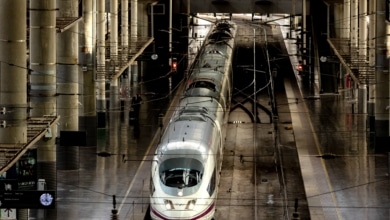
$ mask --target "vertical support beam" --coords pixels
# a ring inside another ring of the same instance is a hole
[[[190,6],[191,3],[190,0],[187,0],[187,29],[190,30],[191,13]]]
[[[329,38],[344,38],[344,32],[343,34],[344,28],[344,22],[342,22],[344,19],[344,11],[343,7],[345,7],[341,4],[333,4],[333,11],[334,21],[341,21],[339,22],[333,22],[335,32],[334,35],[329,35]],[[331,33],[330,31],[329,33]]]
[[[110,0],[110,57],[111,61],[117,61],[118,57],[117,58],[118,54],[118,0]]]
[[[0,127],[0,143],[14,144],[27,142],[27,125],[26,121],[27,117],[27,67],[26,56],[27,52],[26,47],[26,0],[4,0],[0,2],[0,90],[0,121],[5,122],[5,127]]]
[[[359,23],[358,27],[359,25],[359,55],[362,56],[366,57],[367,55],[367,18],[366,20],[367,14],[367,0],[359,0],[358,7]]]
[[[351,57],[351,62],[356,62],[358,49],[357,40],[358,33],[357,29],[358,21],[357,15],[358,11],[357,0],[345,0],[344,4],[347,3],[345,10],[346,10],[346,17],[345,21],[347,22],[348,27],[346,31],[347,37],[349,40],[350,45],[349,50],[350,48],[349,54]],[[359,96],[359,94],[357,86],[358,82],[353,82],[351,90],[352,94],[352,99],[355,100],[359,100],[358,94]],[[354,112],[355,106],[355,104],[352,104],[352,112]],[[356,102],[357,106],[358,105],[362,103]],[[348,15],[349,12],[349,17]]]
[[[106,21],[105,12],[105,0],[97,0],[97,17],[96,21],[97,31],[97,61],[96,80],[97,100],[96,104],[98,117],[98,127],[102,127],[105,126],[105,119],[106,103],[105,92],[106,94],[105,85],[106,72],[105,57],[105,25]]]
[[[128,4],[129,6],[128,0],[121,0],[121,41],[122,53],[123,57],[120,59],[124,59],[122,60],[127,61],[128,59],[128,52],[129,36],[128,32],[129,30],[128,19],[129,15]]]
[[[138,72],[138,65],[136,62],[130,66],[129,69],[131,73],[132,89],[131,89],[133,93],[132,95],[136,95],[138,92],[138,79],[139,81]]]
[[[343,33],[342,38],[350,39],[351,37],[350,33],[351,27],[351,4],[350,0],[344,0],[343,7],[343,17],[344,25],[341,27],[343,28],[342,33]]]
[[[118,78],[112,78],[110,81],[110,111],[118,111],[120,108],[119,91],[118,80],[119,82]]]
[[[169,43],[168,41],[169,45],[169,53],[171,57],[172,55],[172,12],[173,14],[172,7],[172,0],[169,0]],[[168,64],[171,65],[171,62]]]
[[[358,90],[358,113],[361,114],[366,114],[367,112],[367,88],[366,84],[360,84]]]
[[[57,73],[58,77],[57,84],[57,104],[58,102],[57,111],[60,116],[59,131],[79,131],[79,77],[78,54],[79,43],[78,28],[78,22],[64,32],[57,34]],[[78,169],[79,163],[78,147],[60,146],[57,149],[66,148],[66,150],[57,152],[57,167],[61,167],[62,169]],[[57,0],[59,10],[57,14],[60,17],[78,17],[78,0]],[[60,164],[66,165],[62,167],[58,165]]]
[[[330,5],[327,3],[325,3],[325,4],[327,8],[326,17],[327,15],[326,20],[327,20],[326,22],[327,26],[326,29],[327,39],[331,38],[330,31]]]
[[[389,64],[388,62],[386,42],[387,38],[386,36],[388,33],[387,29],[387,25],[385,21],[386,1],[376,1],[376,46],[375,44],[376,52],[376,80],[375,113],[375,123],[376,137],[381,139],[389,136],[389,112],[386,108],[389,104]],[[378,143],[378,140],[376,143],[381,146],[387,145],[386,147],[388,150],[388,143]]]
[[[350,53],[352,60],[357,60],[359,59],[358,48],[359,50],[358,43],[358,24],[359,20],[358,9],[358,0],[351,0],[350,3],[350,11],[351,15],[349,19],[351,25],[350,32]],[[363,97],[359,97],[365,93],[361,91],[359,91],[365,87],[357,88],[355,88],[357,84],[358,83],[354,83],[354,88],[351,89],[355,90],[359,90],[358,91],[353,93],[354,97],[352,98],[357,101],[358,111],[363,110],[363,106],[366,106],[366,102],[364,101]],[[351,62],[355,62],[357,61],[353,61]]]
[[[305,57],[306,57],[306,53],[307,47],[306,39],[307,33],[306,34],[307,28],[307,24],[306,15],[307,17],[306,10],[306,0],[302,0],[302,46],[303,50],[302,52]],[[307,58],[306,58],[304,59],[303,60],[303,65],[304,65],[308,64],[306,62]]]
[[[296,15],[296,0],[292,0],[291,16],[290,19],[289,37],[292,38],[293,38],[293,31],[295,28],[295,24],[296,24],[295,20],[297,16]]]
[[[124,63],[128,61],[129,49],[129,26],[128,22],[129,16],[129,1],[127,0],[121,0],[121,41],[122,55],[120,59]],[[129,99],[130,86],[129,77],[130,79],[128,68],[121,77],[122,81],[121,85],[120,85],[122,93],[121,92],[121,97],[125,100],[124,104],[126,108],[124,109],[125,111],[125,118],[128,117],[128,113],[127,115],[129,102],[128,97]]]
[[[45,115],[57,115],[56,96],[56,34],[56,1],[50,0],[30,0],[30,64],[31,74],[30,79],[31,83],[31,87],[29,95],[31,102],[31,116],[41,117]],[[57,182],[56,177],[56,151],[55,140],[57,136],[57,129],[53,126],[52,133],[52,138],[41,140],[36,144],[37,148],[37,179],[46,179],[46,185],[48,190],[57,190],[56,186]],[[46,210],[46,219],[56,219],[56,210]]]
[[[112,65],[110,71],[114,73],[118,70],[119,66],[118,59],[118,0],[111,0],[110,3],[110,60]],[[116,77],[115,79],[111,79],[110,84],[110,110],[118,109],[120,104],[119,101],[119,93],[118,80]]]
[[[82,95],[81,104],[79,107],[81,108],[80,115],[81,113],[80,122],[80,130],[84,130],[87,131],[87,146],[95,146],[97,141],[96,136],[96,103],[95,74],[96,38],[96,29],[95,31],[96,23],[96,1],[92,0],[83,0],[83,20],[84,26],[81,26],[80,30],[83,28],[84,36],[84,45],[81,50],[83,61],[84,70],[81,76],[82,84],[81,82]]]
[[[358,34],[359,32],[358,39],[358,53],[359,59],[361,59],[365,61],[368,60],[367,53],[367,18],[366,20],[367,12],[367,0],[359,0],[358,5]],[[358,97],[359,95],[358,104],[358,112],[361,114],[366,114],[367,112],[368,105],[367,94],[367,85],[365,84],[361,84],[359,88],[359,90]]]
[[[150,31],[151,33],[151,37],[155,38],[154,37],[154,7],[157,3],[158,2],[154,2],[150,4],[150,9],[151,23],[151,27]],[[155,52],[155,50],[152,51]]]
[[[131,13],[130,42],[130,53],[132,54],[136,53],[136,47],[138,36],[138,0],[131,0]],[[137,92],[135,88],[137,86],[138,82],[138,67],[137,62],[134,62],[129,68],[130,71],[129,76],[132,75],[131,78],[133,82],[133,86],[132,91],[134,92],[134,96]]]
[[[57,91],[58,95],[57,102],[58,103],[57,110],[59,115],[61,116],[60,121],[59,130],[78,131],[78,112],[79,101],[78,97],[79,93],[78,88],[79,71],[78,62],[78,50],[79,46],[78,39],[78,24],[75,24],[64,32],[57,35],[57,73],[58,77],[57,84]],[[78,17],[78,0],[58,0],[58,9],[59,7],[58,16],[61,17]]]
[[[351,50],[353,56],[357,56],[358,48],[358,32],[359,34],[358,27],[359,20],[358,9],[358,0],[352,0],[350,1],[351,7],[351,15],[349,19],[351,24],[351,31],[350,29],[351,37]]]
[[[376,6],[376,1],[369,1],[368,16],[369,14],[368,33],[369,37],[368,38],[368,56],[369,66],[371,67],[375,67],[376,58],[375,57],[375,52],[376,26],[376,18],[375,14]],[[370,84],[368,88],[368,116],[374,118],[375,116],[375,84]],[[375,127],[370,127],[370,131],[375,131]]]
[[[150,39],[151,34],[149,31],[149,25],[145,25],[150,23],[149,17],[147,12],[148,10],[148,3],[144,1],[140,1],[139,3],[138,1],[138,24],[145,24],[143,25],[139,25],[138,30],[138,39],[141,39],[143,45],[145,41],[146,43],[146,39]],[[137,65],[138,77],[141,82],[143,78],[143,74],[145,74],[145,69],[147,65],[147,62],[141,61],[137,61]],[[142,85],[138,84],[138,93],[142,93]]]
[[[135,53],[136,48],[136,44],[138,35],[138,0],[131,0],[131,34],[130,32],[131,53]]]
[[[150,23],[148,13],[148,8],[149,4],[146,2],[142,2],[138,2],[137,6],[138,10],[138,24],[143,24],[138,26],[138,36],[141,40],[142,38],[144,43],[145,39],[149,39],[150,35],[149,26]]]
[[[172,12],[173,14],[172,5],[172,0],[169,0],[169,43],[169,65],[172,69]],[[171,91],[172,85],[172,76],[169,76],[169,91]],[[302,0],[304,1],[306,0]]]

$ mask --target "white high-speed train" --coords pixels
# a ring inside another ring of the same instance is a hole
[[[193,67],[180,101],[165,130],[154,156],[151,169],[150,196],[150,214],[153,219],[213,219],[215,211],[222,160],[224,137],[228,117],[231,98],[231,74],[233,49],[236,30],[236,25],[227,21],[222,21],[215,24],[206,39],[196,62]]]

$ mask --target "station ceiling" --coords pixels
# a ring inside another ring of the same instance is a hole
[[[190,9],[191,13],[247,13],[276,14],[302,14],[302,0],[210,0],[198,0],[194,1],[184,0],[180,0],[180,7],[187,7],[189,1],[190,3]],[[178,4],[178,1],[175,1],[175,4]],[[308,2],[307,5],[308,8]]]

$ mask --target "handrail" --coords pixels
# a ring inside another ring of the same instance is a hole
[[[145,49],[154,41],[154,38],[152,36],[139,50],[125,65],[121,67],[117,73],[115,73],[115,75],[111,78],[115,80],[115,79],[119,78],[122,73],[135,61],[138,56],[142,54]]]
[[[59,120],[60,116],[55,116],[51,122],[48,124],[51,124],[47,127],[44,127],[39,133],[29,140],[28,140],[26,144],[24,144],[22,148],[18,150],[10,160],[4,165],[0,168],[0,173],[3,173],[12,167],[24,154],[28,150],[34,146],[34,144],[40,140],[46,134],[47,128],[50,127],[50,128]]]

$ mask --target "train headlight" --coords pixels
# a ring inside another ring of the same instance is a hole
[[[186,206],[187,211],[188,210],[192,210],[194,208],[196,201],[196,199],[188,201],[187,205]]]
[[[174,207],[173,204],[171,200],[164,200],[165,206],[167,210],[171,210],[175,208]]]
[[[178,189],[178,193],[176,194],[180,197],[183,196],[183,189]]]

